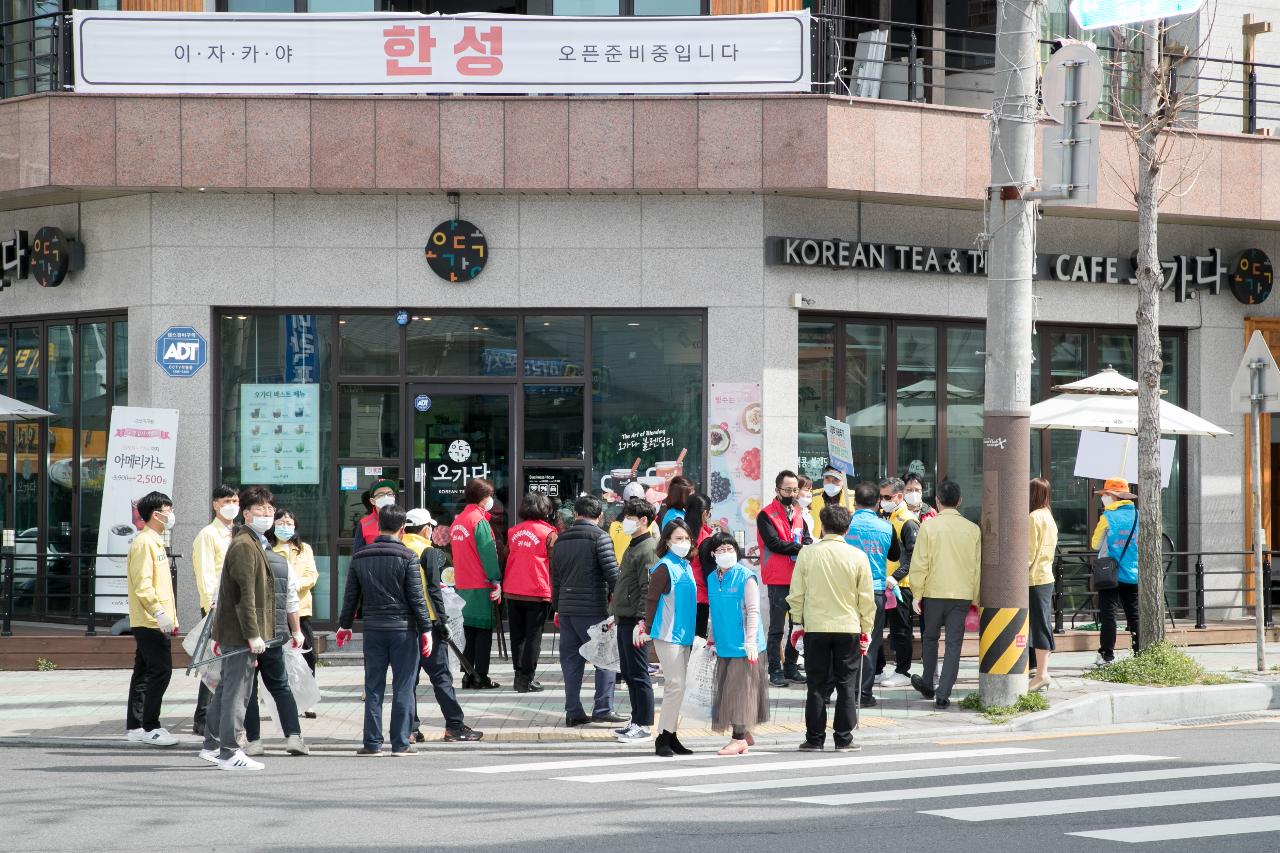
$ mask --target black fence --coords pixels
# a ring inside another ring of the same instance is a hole
[[[98,600],[102,598],[126,598],[125,592],[101,593],[97,591],[97,580],[106,578],[124,579],[128,576],[118,571],[105,572],[98,569],[99,561],[120,563],[127,558],[126,554],[71,553],[22,554],[7,548],[0,555],[0,636],[12,636],[12,621],[27,615],[38,618],[54,611],[59,617],[85,624],[85,636],[96,636],[99,628],[120,619],[120,613],[103,614],[98,611]],[[181,555],[166,549],[175,599],[178,591],[177,570]]]
[[[10,98],[41,92],[61,91],[72,88],[74,81],[71,24],[71,15],[60,12],[52,12],[0,23],[0,98]]]

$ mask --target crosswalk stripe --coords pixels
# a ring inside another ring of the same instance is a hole
[[[1002,763],[987,763],[936,768],[907,769],[844,775],[796,777],[791,778],[673,787],[664,790],[694,793],[718,793],[885,781],[900,779],[927,778],[1075,766],[1095,766],[1173,760],[1169,757],[1134,754],[1108,755]]]
[[[1035,780],[1031,782],[1020,780],[975,784],[872,791],[798,798],[789,801],[823,805],[845,805],[1010,792],[1027,792],[1029,785],[1035,791],[1075,787],[1156,781],[1177,779],[1280,771],[1280,764],[1258,763],[1147,770],[1104,774],[1092,774]],[[988,813],[1004,817],[1009,816],[1004,806],[988,808]]]
[[[1174,790],[1139,794],[1129,793],[1111,798],[1091,797],[1024,803],[923,811],[922,813],[971,822],[979,822],[1113,810],[1133,810],[1182,805],[1280,797],[1280,782],[1256,785]],[[1037,781],[1034,786],[1023,790],[1035,790],[1045,786]]]
[[[1249,818],[1234,818],[1093,831],[1066,833],[1069,835],[1130,843],[1136,843],[1210,837],[1280,831],[1280,816],[1262,816]]]
[[[561,770],[585,768],[657,763],[669,764],[674,761],[681,763],[719,758],[715,753],[701,753],[691,756],[672,759],[649,754],[635,755],[625,755],[609,758],[576,759],[496,765],[477,767],[450,768],[458,772],[485,774],[498,774],[531,771]],[[769,755],[773,753],[761,752],[760,755]]]
[[[557,781],[589,782],[637,781],[651,779],[676,778],[767,772],[797,768],[812,769],[868,764],[881,764],[951,759],[956,758],[1007,755],[1048,752],[1040,749],[1004,747],[956,751],[941,751],[917,753],[889,753],[878,755],[819,759],[813,758],[798,760],[752,763],[739,758],[730,759],[715,767],[703,767],[583,776],[558,777]]]

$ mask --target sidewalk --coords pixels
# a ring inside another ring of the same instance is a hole
[[[73,743],[80,745],[124,746],[124,702],[130,673],[122,669],[40,672],[0,672],[0,745],[47,745]],[[563,684],[556,663],[545,655],[539,677],[546,691],[520,695],[511,690],[511,666],[496,659],[490,675],[505,687],[497,690],[458,690],[469,726],[485,732],[484,743],[511,744],[613,742],[612,725],[565,728]],[[909,688],[875,689],[879,707],[861,710],[861,734],[871,737],[907,738],[991,733],[994,727],[978,713],[960,710],[957,702],[977,687],[977,659],[964,659],[950,709],[940,711]],[[360,744],[363,672],[359,666],[327,666],[317,672],[324,700],[317,708],[318,720],[302,720],[304,736],[315,750],[346,751]],[[1077,677],[1093,661],[1093,653],[1058,653],[1052,661],[1055,686],[1047,695],[1052,707],[1097,692],[1159,689],[1106,684]],[[767,741],[797,742],[803,731],[805,689],[799,685],[771,689],[772,719],[754,732]],[[1280,681],[1280,673],[1254,674],[1255,655],[1253,645],[1195,647],[1189,651],[1209,670],[1245,680]],[[190,728],[196,693],[196,681],[177,669],[165,698],[163,720],[168,729],[192,747],[198,743]],[[428,739],[441,738],[442,722],[425,675],[419,689],[419,705]],[[629,713],[627,690],[620,684],[614,696],[618,712]],[[282,746],[273,723],[264,720],[263,731],[268,745]],[[685,738],[720,737],[708,729],[681,729]],[[585,679],[583,699],[589,709],[591,676]],[[1280,664],[1280,643],[1267,649]],[[661,703],[662,678],[655,678],[655,694]]]

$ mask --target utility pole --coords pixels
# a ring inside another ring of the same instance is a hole
[[[1012,706],[1027,686],[1028,531],[1029,516],[1032,296],[1036,218],[1035,203],[1024,198],[1034,185],[1034,150],[1039,110],[1037,92],[1039,19],[1037,5],[1031,0],[997,0],[997,26],[990,183],[986,205],[989,239],[983,453],[981,617],[979,693],[987,706]]]

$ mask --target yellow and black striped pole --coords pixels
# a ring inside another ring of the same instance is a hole
[[[1028,610],[1024,608],[982,608],[980,624],[980,673],[995,676],[1025,675],[1028,668],[1027,636],[1028,632]]]

